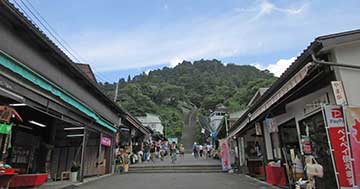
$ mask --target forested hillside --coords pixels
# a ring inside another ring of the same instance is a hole
[[[217,60],[198,60],[200,61],[189,62],[185,61],[173,68],[165,67],[162,69],[152,71],[147,74],[143,73],[132,78],[124,79],[120,80],[119,87],[118,104],[136,116],[151,113],[159,114],[163,124],[169,128],[166,131],[167,136],[176,136],[180,138],[183,124],[183,113],[184,107],[188,107],[195,106],[201,109],[204,114],[209,113],[217,104],[222,103],[229,108],[230,111],[236,111],[245,108],[249,100],[258,88],[268,86],[275,80],[275,76],[267,71],[261,71],[254,67],[247,65],[223,64]],[[99,83],[104,91],[109,97],[113,98],[115,88],[115,84],[103,83]]]

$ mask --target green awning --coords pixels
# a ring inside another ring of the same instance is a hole
[[[97,123],[114,132],[116,132],[116,128],[115,128],[109,123],[100,117],[93,111],[83,104],[77,100],[68,93],[59,87],[49,81],[37,73],[26,66],[17,61],[13,58],[1,51],[0,52],[0,64],[15,73],[26,79],[36,85],[50,92],[54,95],[57,96],[64,101],[95,120]]]

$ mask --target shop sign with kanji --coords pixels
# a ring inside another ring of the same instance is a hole
[[[351,155],[348,141],[343,114],[341,106],[325,106],[324,109],[326,118],[328,135],[331,149],[335,167],[335,171],[337,172],[337,176],[339,188],[354,187],[354,183],[352,163]]]
[[[360,185],[360,107],[347,107],[345,108],[346,116],[347,128],[350,134],[349,136],[350,140],[352,156],[353,160],[353,169],[355,177],[355,185],[359,187]]]

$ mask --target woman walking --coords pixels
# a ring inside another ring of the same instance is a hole
[[[179,151],[181,159],[184,160],[184,157],[185,149],[183,144],[180,144]]]

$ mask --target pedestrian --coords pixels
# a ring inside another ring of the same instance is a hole
[[[184,157],[185,149],[183,144],[180,144],[179,151],[181,159],[184,160]]]
[[[144,161],[148,161],[149,159],[149,155],[150,147],[148,143],[145,143],[144,148]]]
[[[194,142],[193,147],[193,154],[196,160],[197,158],[198,160],[198,146],[196,142]]]
[[[177,142],[173,141],[170,147],[171,159],[171,163],[174,164],[175,164],[175,162],[177,159],[176,154],[177,156],[177,150],[176,143]]]
[[[199,153],[200,157],[203,157],[203,145],[200,144],[198,148],[199,148]]]
[[[212,145],[211,144],[207,144],[208,156],[208,157],[212,157]]]
[[[160,160],[163,161],[164,161],[165,153],[166,148],[165,147],[165,142],[162,142],[160,146]]]
[[[206,160],[208,157],[208,149],[207,145],[204,145],[203,150],[203,158]]]
[[[155,144],[152,144],[150,148],[150,159],[152,163],[155,163],[155,158],[156,154],[154,153],[156,153],[156,149]]]

